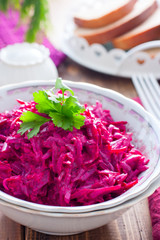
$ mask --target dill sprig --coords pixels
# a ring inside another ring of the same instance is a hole
[[[20,11],[21,19],[25,19],[29,20],[29,27],[26,33],[26,41],[31,42],[35,41],[37,34],[40,30],[44,31],[46,29],[46,25],[48,14],[48,1],[46,0],[21,0],[23,1],[15,0],[0,0],[0,10],[6,13],[9,8],[15,9]]]

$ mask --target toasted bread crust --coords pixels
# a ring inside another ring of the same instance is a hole
[[[74,18],[74,22],[80,27],[87,28],[96,28],[106,26],[106,25],[114,22],[120,19],[126,15],[132,10],[134,6],[137,1],[138,0],[130,0],[124,5],[116,9],[109,13],[98,18],[92,19],[86,19],[80,18],[75,16]]]
[[[103,44],[107,42],[107,41],[111,41],[112,39],[124,34],[132,29],[136,27],[142,23],[155,12],[158,7],[156,0],[155,2],[154,0],[152,5],[151,5],[143,11],[139,15],[135,16],[127,21],[123,23],[120,25],[116,25],[116,26],[111,28],[111,27],[106,26],[105,28],[101,29],[96,29],[91,32],[87,33],[86,32],[83,34],[78,32],[78,28],[75,32],[75,34],[86,39],[87,40],[89,44],[98,43]]]
[[[125,38],[121,37],[118,38],[113,40],[113,43],[114,47],[119,48],[125,50],[127,50],[136,46],[142,43],[149,41],[155,40],[160,38],[160,24],[156,26],[155,26],[152,28],[145,30],[147,31],[140,32],[134,35],[129,36]]]

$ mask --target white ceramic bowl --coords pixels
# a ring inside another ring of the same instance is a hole
[[[86,213],[59,213],[39,211],[34,210],[23,207],[7,202],[0,200],[0,210],[4,215],[17,222],[21,224],[37,231],[53,235],[68,235],[75,234],[86,231],[91,230],[103,226],[117,218],[135,204],[151,195],[159,185],[160,179],[158,179],[152,184],[150,186],[146,191],[136,197],[117,206],[107,209],[103,210],[99,210]]]
[[[0,191],[0,199],[12,204],[39,211],[63,213],[79,213],[105,209],[113,207],[123,203],[143,193],[157,178],[160,174],[160,129],[159,122],[147,112],[136,102],[127,98],[116,92],[108,89],[101,88],[92,84],[71,82],[67,81],[65,83],[73,89],[81,102],[84,103],[95,104],[96,100],[100,101],[105,109],[110,109],[112,117],[116,120],[124,120],[128,122],[128,129],[133,132],[133,142],[143,154],[150,159],[149,165],[149,169],[141,174],[140,174],[138,183],[128,191],[116,198],[102,203],[87,206],[75,207],[59,207],[42,205],[33,203],[18,199]],[[32,93],[42,88],[49,88],[53,87],[55,81],[34,81],[0,87],[0,112],[11,109],[17,104],[15,99],[22,99],[26,101],[32,99]]]
[[[149,169],[140,175],[139,179],[139,183],[120,196],[106,202],[92,205],[79,207],[61,207],[47,206],[33,203],[18,199],[0,191],[0,209],[5,215],[21,224],[25,225],[39,231],[48,233],[61,235],[72,234],[92,229],[106,224],[116,218],[134,204],[148,196],[160,185],[158,178],[160,174],[160,160],[159,156],[160,150],[160,129],[158,121],[144,110],[140,105],[116,92],[93,85],[85,83],[77,83],[67,81],[66,84],[72,88],[82,103],[94,104],[97,100],[101,101],[104,109],[110,109],[112,117],[116,120],[124,120],[128,121],[128,129],[133,132],[133,142],[150,160]],[[52,88],[55,81],[30,81],[32,82],[27,82],[0,87],[0,112],[12,109],[16,104],[16,99],[22,99],[26,101],[32,99],[32,93],[42,88]]]

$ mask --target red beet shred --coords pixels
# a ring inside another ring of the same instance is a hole
[[[27,134],[21,135],[17,133],[21,123],[19,119],[23,111],[31,111],[36,112],[34,101],[27,103],[19,100],[20,106],[12,110],[4,113],[0,113],[0,189],[5,192],[11,195],[24,200],[41,204],[57,206],[75,206],[88,205],[103,202],[114,198],[120,195],[129,189],[138,182],[138,175],[147,169],[148,160],[131,143],[132,137],[132,133],[126,131],[126,121],[115,122],[112,118],[108,110],[103,110],[101,105],[98,101],[95,106],[89,106],[85,105],[85,110],[84,114],[86,117],[84,126],[79,130],[74,128],[72,132],[54,126],[53,122],[48,122],[42,125],[39,134],[28,140]]]

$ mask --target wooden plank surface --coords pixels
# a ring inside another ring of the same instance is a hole
[[[0,240],[22,240],[24,237],[24,227],[22,227],[18,224],[14,222],[8,218],[6,217],[0,212]]]

